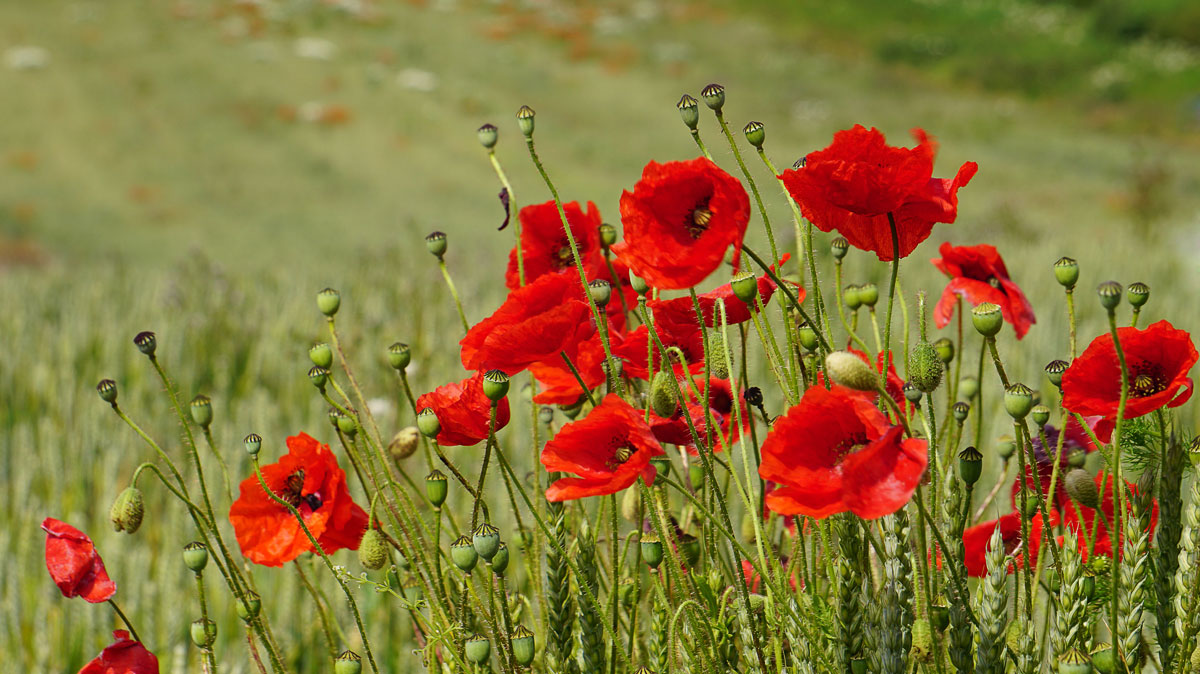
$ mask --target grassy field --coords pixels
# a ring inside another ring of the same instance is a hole
[[[94,394],[103,376],[118,380],[123,407],[178,456],[179,430],[151,369],[129,341],[143,328],[157,331],[161,353],[185,397],[204,392],[215,400],[217,440],[238,476],[247,474],[239,439],[255,430],[276,455],[289,433],[326,431],[325,410],[305,377],[308,346],[326,337],[312,298],[326,284],[342,290],[345,340],[367,388],[387,402],[398,395],[382,350],[396,339],[413,344],[417,393],[458,378],[455,311],[420,237],[437,228],[450,236],[448,262],[474,321],[494,308],[512,231],[495,232],[502,217],[497,184],[473,130],[486,121],[502,127],[499,153],[522,205],[549,198],[520,145],[512,113],[523,103],[537,109],[538,148],[565,199],[593,200],[614,223],[621,190],[633,186],[645,162],[697,155],[673,106],[679,95],[716,80],[728,88],[727,116],[738,126],[754,118],[767,124],[767,151],[780,166],[828,143],[833,131],[857,123],[878,126],[898,145],[919,125],[941,141],[937,174],[948,175],[966,159],[980,163],[980,173],[961,194],[959,223],[940,227],[909,261],[902,283],[910,304],[919,288],[936,297],[943,285],[927,260],[941,241],[996,244],[1033,300],[1040,322],[1021,345],[1007,344],[1013,377],[1039,383],[1041,366],[1066,350],[1065,311],[1049,265],[1065,253],[1081,260],[1081,342],[1103,328],[1090,290],[1101,280],[1145,281],[1155,293],[1144,315],[1195,331],[1200,264],[1200,138],[1183,123],[1147,136],[1112,115],[1136,115],[1138,101],[1115,101],[1098,120],[1072,105],[985,90],[975,77],[880,54],[884,41],[831,43],[849,20],[675,2],[597,4],[389,3],[362,17],[309,2],[271,2],[261,14],[231,3],[131,1],[123,3],[53,2],[0,4],[3,47],[43,46],[50,57],[42,68],[0,70],[0,283],[5,299],[0,321],[7,357],[0,359],[0,485],[4,486],[0,524],[0,655],[16,669],[72,672],[107,643],[108,611],[61,599],[44,572],[38,523],[51,514],[91,532],[120,587],[119,598],[171,671],[187,671],[190,586],[178,549],[194,537],[180,507],[149,486],[147,523],[135,538],[111,532],[106,508],[149,452]],[[293,575],[259,570],[257,579],[298,672],[327,671],[316,652],[317,630]],[[367,594],[373,629],[393,636],[387,658],[397,668],[415,662],[401,620],[390,626]],[[753,166],[778,231],[791,215],[767,171]],[[884,281],[884,267],[856,252],[847,259],[847,282]],[[218,642],[229,672],[248,671],[232,621]],[[736,173],[732,155],[707,114],[700,127],[719,164]],[[507,441],[530,450],[519,414]],[[393,408],[381,416],[387,430],[412,421]],[[1185,106],[1189,79],[1169,89]],[[762,226],[754,222],[750,241],[763,248]]]

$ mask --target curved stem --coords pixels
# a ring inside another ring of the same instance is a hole
[[[715,109],[715,116],[730,146],[736,160],[749,185],[759,211],[764,223],[773,260],[779,259],[778,251],[769,218],[755,181],[748,170],[731,132],[725,120],[721,109]]]
[[[140,643],[142,641],[135,628],[124,613],[116,603],[115,601],[110,598],[107,602],[112,608],[130,632],[134,640]]]

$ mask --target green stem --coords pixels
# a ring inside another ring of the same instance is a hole
[[[518,273],[519,286],[525,286],[525,279],[523,257],[523,252],[521,244],[521,226],[515,193],[495,154],[495,150],[491,147],[488,151],[489,160],[506,192],[509,200],[509,217],[514,225],[515,245]]]
[[[464,332],[469,332],[470,327],[465,315],[457,290],[448,271],[447,266],[443,258],[439,256],[438,261],[439,268],[455,302],[456,307]]]
[[[201,619],[205,629],[207,632],[209,623],[207,605],[202,572],[196,572],[195,577],[197,584],[197,589],[201,611]],[[216,674],[217,670],[217,665],[211,644],[202,648],[202,657],[206,660],[207,670],[210,674]]]
[[[773,260],[779,260],[778,251],[769,218],[755,181],[753,177],[748,170],[731,132],[724,118],[722,110],[718,108],[714,111],[716,118],[729,144],[741,171],[749,185],[759,211],[764,223]]]
[[[128,629],[132,636],[134,641],[141,643],[142,641],[136,630],[128,618],[120,608],[115,601],[110,598],[107,602],[108,602],[122,622]]]

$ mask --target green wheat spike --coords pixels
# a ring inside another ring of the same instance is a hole
[[[1180,542],[1181,548],[1178,559],[1178,569],[1175,576],[1175,631],[1178,647],[1173,660],[1177,662],[1188,663],[1195,648],[1195,636],[1197,628],[1196,612],[1200,605],[1197,589],[1200,585],[1200,478],[1193,481],[1188,507],[1184,517],[1184,527]]]
[[[1008,560],[1005,555],[1004,547],[998,526],[992,534],[986,554],[988,572],[980,586],[979,607],[977,611],[980,623],[980,636],[977,652],[977,674],[1003,674],[1005,670],[1005,643],[1008,614],[1007,610],[1008,596],[1006,589]]]
[[[1141,518],[1141,514],[1147,510],[1144,498],[1129,499],[1133,509],[1132,516],[1125,518],[1124,524],[1123,559],[1118,599],[1118,612],[1115,639],[1120,641],[1120,654],[1126,664],[1127,671],[1138,671],[1137,664],[1140,660],[1140,649],[1142,640],[1143,614],[1146,598],[1146,581],[1149,563],[1149,540],[1148,531]]]
[[[605,668],[603,633],[601,622],[604,618],[584,603],[584,586],[588,587],[595,594],[597,590],[597,572],[594,535],[585,523],[577,539],[577,562],[584,577],[577,579],[578,589],[578,602],[582,608],[578,613],[579,641],[582,674],[601,674]]]
[[[852,660],[863,657],[862,619],[859,596],[862,579],[861,571],[858,564],[860,543],[857,523],[851,514],[838,518],[837,527],[839,555],[837,562],[837,626],[840,658],[843,668],[848,669]]]
[[[558,547],[552,545],[547,546],[546,559],[547,576],[546,581],[547,602],[549,609],[549,632],[546,651],[549,670],[567,673],[576,667],[573,655],[574,649],[572,634],[574,623],[574,604],[570,589],[569,561],[557,552]],[[565,551],[567,543],[565,513],[561,503],[550,503],[547,510],[553,522],[552,534]]]
[[[1091,645],[1091,636],[1087,618],[1087,598],[1085,592],[1086,579],[1078,546],[1077,533],[1069,527],[1064,535],[1061,558],[1063,575],[1058,594],[1058,610],[1055,616],[1051,638],[1051,643],[1054,657],[1053,662],[1057,662],[1073,649],[1089,653]]]
[[[1172,436],[1166,447],[1166,452],[1161,468],[1159,484],[1159,521],[1155,536],[1156,545],[1154,562],[1156,631],[1157,639],[1163,658],[1170,662],[1175,651],[1175,605],[1173,601],[1174,579],[1178,568],[1180,540],[1182,532],[1182,504],[1181,491],[1185,454],[1184,448],[1178,437]]]

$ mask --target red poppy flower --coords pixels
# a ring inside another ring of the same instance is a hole
[[[353,501],[347,486],[345,475],[330,448],[304,433],[287,438],[288,453],[281,456],[279,462],[261,467],[264,480],[274,494],[292,504],[302,516],[307,527],[327,554],[344,548],[357,549],[368,522],[367,513]],[[229,517],[242,552],[251,562],[267,566],[281,566],[313,548],[292,513],[269,497],[255,475],[241,482],[239,498],[232,504]]]
[[[562,478],[550,485],[546,493],[547,500],[555,502],[616,493],[634,484],[640,474],[647,483],[652,483],[656,472],[649,459],[665,452],[653,436],[641,413],[615,394],[610,394],[583,419],[567,424],[546,445],[541,454],[541,462],[547,471],[571,473],[578,476]]]
[[[441,428],[436,441],[443,446],[472,446],[486,439],[489,434],[491,400],[483,393],[483,373],[479,372],[459,382],[449,383],[417,398],[417,410],[432,409],[438,418]],[[495,431],[499,431],[510,421],[510,407],[507,397],[498,402]]]
[[[1040,514],[1034,516],[1030,522],[1030,546],[1025,546],[1022,539],[1020,514],[1013,512],[991,521],[978,524],[965,530],[963,534],[964,560],[969,575],[973,577],[982,577],[987,574],[986,551],[994,530],[999,526],[1006,555],[1015,555],[1014,564],[1009,565],[1007,572],[1012,573],[1017,569],[1023,567],[1027,557],[1031,565],[1036,565],[1044,528],[1043,521]],[[1056,513],[1049,512],[1053,527],[1057,525],[1058,517]]]
[[[526,285],[545,275],[562,272],[575,273],[574,259],[555,201],[523,207],[519,213],[521,232],[520,242]],[[563,207],[587,275],[590,281],[607,271],[600,247],[599,228],[602,223],[597,207],[589,200],[586,213],[577,202],[564,202]],[[510,252],[505,284],[510,289],[520,288],[516,250],[515,246]]]
[[[1187,373],[1200,357],[1187,332],[1176,329],[1167,321],[1160,321],[1142,329],[1127,327],[1117,330],[1128,368],[1130,380],[1129,396],[1125,410],[1125,418],[1136,418],[1161,408],[1180,406],[1192,396],[1193,384]],[[1120,400],[1121,372],[1111,333],[1106,333],[1096,338],[1079,357],[1075,359],[1062,375],[1063,407],[1078,414],[1103,416],[1109,422],[1107,431],[1115,420]]]
[[[78,674],[159,674],[158,659],[139,642],[131,639],[128,631],[116,629],[113,633],[115,641],[103,649],[100,655],[83,667]]]
[[[749,592],[758,594],[761,583],[761,577],[755,569],[752,562],[746,558],[741,561],[743,579]],[[790,576],[789,581],[792,590],[803,589],[804,585],[802,577],[798,585],[796,576]],[[786,571],[788,566],[788,558],[782,556],[779,561],[783,569]]]
[[[667,312],[660,318],[656,316],[654,324],[656,332],[664,347],[670,351],[669,360],[677,377],[701,374],[704,370],[704,338],[694,313],[687,314]],[[621,345],[613,347],[614,356],[624,361],[623,372],[626,376],[645,380],[649,378],[648,358],[651,341],[647,327],[643,325],[632,331]],[[662,367],[662,355],[655,344],[653,364],[656,372]],[[688,362],[686,374],[680,356]],[[673,346],[678,352],[671,351]]]
[[[893,352],[890,358],[885,389],[901,410],[910,413],[911,404],[907,400],[903,392],[904,381],[899,375],[896,369],[896,357]],[[849,345],[846,350],[873,367],[876,372],[882,372],[885,359],[884,354],[879,354],[873,364],[867,354]],[[876,394],[869,391],[856,391],[855,394],[872,399],[876,399]],[[817,372],[817,384],[824,387],[824,372]]]
[[[103,562],[90,538],[77,529],[54,518],[46,518],[41,526],[47,535],[45,550],[45,557],[48,570],[52,578],[64,596],[68,598],[81,597],[91,603],[103,603],[116,593],[116,586],[107,573]]]
[[[626,191],[622,194],[620,207],[625,239],[611,248],[634,272],[652,286],[663,290],[688,288],[694,286],[719,267],[731,244],[739,255],[750,214],[749,198],[740,182],[704,157],[688,161],[647,164],[633,192]]]
[[[851,129],[837,132],[830,147],[808,154],[800,168],[786,171],[780,176],[806,218],[824,232],[836,230],[858,249],[874,252],[882,262],[893,259],[893,247],[887,213],[893,214],[897,228],[900,258],[906,257],[930,235],[934,223],[953,223],[957,216],[957,190],[968,183],[977,171],[977,163],[963,163],[953,180],[932,178],[936,145],[921,128],[911,131],[919,144],[910,149],[887,146],[882,132],[857,125]]]
[[[1085,562],[1088,556],[1088,539],[1093,539],[1094,554],[1104,556],[1112,556],[1114,533],[1103,522],[1108,522],[1111,528],[1115,511],[1114,502],[1113,476],[1099,474],[1094,477],[1098,493],[1103,494],[1101,502],[1101,510],[1104,514],[1102,523],[1096,523],[1096,510],[1073,501],[1064,505],[1063,520],[1065,524],[1078,532],[1078,546]],[[1151,499],[1150,527],[1147,535],[1152,540],[1158,517],[1158,504],[1156,499]],[[1136,485],[1126,481],[1127,490],[1126,496],[1126,517],[1132,517],[1132,507],[1129,502],[1138,492]],[[1116,536],[1118,550],[1123,552],[1123,531]],[[1059,545],[1063,544],[1060,536]]]
[[[571,355],[575,347],[596,331],[579,278],[566,274],[548,274],[512,292],[497,311],[471,328],[460,342],[462,364],[468,370],[484,370],[499,369],[510,375],[518,373],[533,363],[553,357],[565,350]]]
[[[907,503],[920,480],[927,464],[927,441],[920,439],[901,439],[902,427],[888,425],[887,417],[868,399],[840,386],[827,390],[818,385],[807,390],[800,402],[774,423],[761,450],[760,476],[783,486],[767,495],[766,504],[779,514],[801,514],[820,519],[838,512],[850,511],[865,519],[874,519],[894,512]]]
[[[949,324],[959,297],[963,297],[973,306],[988,302],[1000,306],[1003,318],[1012,325],[1018,339],[1022,338],[1036,321],[1031,305],[1019,287],[1011,281],[1003,259],[993,246],[985,244],[957,247],[944,242],[939,249],[943,258],[930,260],[936,267],[951,278],[934,310],[935,323],[939,329]]]

